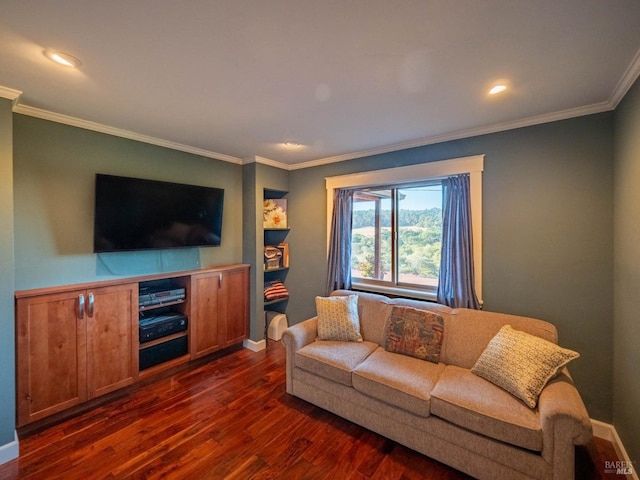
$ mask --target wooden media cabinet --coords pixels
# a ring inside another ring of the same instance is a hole
[[[16,308],[17,427],[21,427],[64,411],[191,361],[243,342],[249,335],[249,266],[244,263],[226,266],[81,284],[19,291],[15,292]],[[187,320],[184,330],[141,343],[139,339],[139,319],[155,310],[183,315]],[[178,290],[184,289],[184,298],[145,307],[139,303],[140,292],[159,283],[168,282]],[[167,361],[155,361],[149,368],[140,369],[140,357],[147,358],[141,351],[151,348],[162,350],[175,352]]]

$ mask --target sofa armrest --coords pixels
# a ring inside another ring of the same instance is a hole
[[[296,351],[315,340],[317,336],[317,317],[314,317],[290,327],[285,330],[282,335],[282,340],[288,350],[292,349],[294,353]]]
[[[317,317],[312,318],[290,327],[285,330],[282,335],[282,341],[285,346],[286,356],[286,392],[293,395],[293,371],[295,359],[295,352],[308,344],[312,343],[317,338]]]
[[[542,454],[546,461],[553,464],[554,478],[574,478],[574,455],[575,445],[587,445],[592,439],[592,425],[584,403],[568,372],[565,367],[557,377],[550,381],[540,394],[538,405],[543,436],[543,450]]]

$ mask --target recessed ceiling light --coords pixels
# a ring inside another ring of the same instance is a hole
[[[63,66],[67,67],[76,68],[80,66],[81,64],[80,60],[69,54],[59,51],[51,49],[46,49],[43,53],[47,58],[56,63]]]
[[[505,91],[508,87],[506,84],[498,84],[494,86],[489,90],[489,94],[494,95]]]
[[[284,144],[286,147],[291,148],[296,148],[300,146],[300,143],[295,141],[285,141]]]

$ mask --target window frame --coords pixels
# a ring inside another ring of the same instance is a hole
[[[325,178],[327,194],[327,228],[326,232],[327,250],[328,255],[331,224],[331,214],[333,207],[334,190],[342,188],[372,188],[392,185],[399,188],[413,184],[437,180],[453,175],[469,173],[470,179],[471,212],[472,222],[475,284],[477,297],[482,304],[482,173],[484,169],[484,154],[465,157],[422,163],[403,167],[375,170],[358,173]],[[387,294],[405,296],[435,301],[436,297],[435,292],[401,286],[377,285],[373,282],[354,282],[352,288]]]

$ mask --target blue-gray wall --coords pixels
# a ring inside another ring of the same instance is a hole
[[[242,262],[242,167],[237,165],[35,118],[16,114],[14,118],[15,258],[15,286],[17,290],[54,285],[70,284],[118,277],[182,270]],[[93,201],[95,173],[102,173],[224,188],[225,192],[223,219],[222,246],[216,247],[121,253],[93,254]]]
[[[287,282],[291,295],[287,312],[291,324],[314,314],[314,296],[323,294],[326,268],[326,224],[325,177],[350,173],[481,154],[486,154],[483,178],[483,281],[485,309],[542,318],[557,325],[561,345],[579,351],[582,356],[569,367],[592,417],[609,423],[612,419],[612,304],[613,116],[611,112],[562,121],[305,169],[290,172],[289,214],[292,228],[289,238],[291,250],[291,269]]]
[[[616,111],[615,132],[615,148],[614,189],[615,195],[614,224],[614,366],[613,370],[614,388],[613,417],[614,424],[632,461],[636,462],[633,466],[636,472],[640,469],[640,419],[639,415],[640,401],[640,79],[626,96]]]
[[[2,334],[0,338],[0,383],[0,447],[14,441],[15,419],[15,359],[14,300],[13,296],[14,286],[14,241],[13,180],[12,101],[0,99],[0,330]]]

